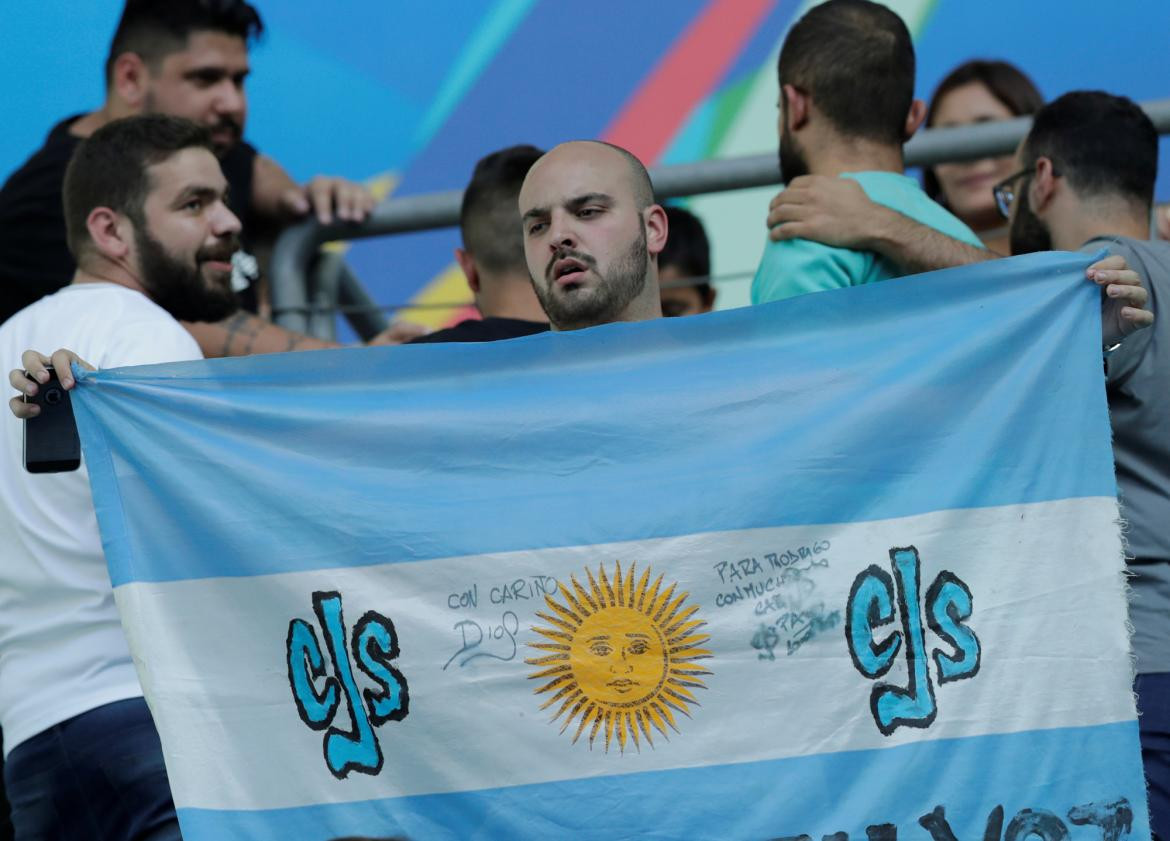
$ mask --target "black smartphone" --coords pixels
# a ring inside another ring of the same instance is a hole
[[[26,470],[31,473],[63,472],[77,470],[80,464],[80,445],[69,393],[61,386],[55,371],[49,367],[50,379],[45,384],[38,384],[37,394],[32,398],[24,396],[25,402],[33,402],[40,406],[40,414],[24,420],[24,462]]]

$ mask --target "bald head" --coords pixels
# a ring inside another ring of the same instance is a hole
[[[572,329],[621,320],[640,320],[661,315],[657,283],[656,258],[666,241],[666,218],[663,209],[654,203],[651,182],[641,161],[624,149],[599,141],[576,141],[559,145],[535,162],[521,187],[519,207],[523,222],[526,260],[537,294],[555,329]]]
[[[622,159],[628,168],[631,186],[633,190],[638,209],[642,210],[655,203],[653,185],[647,170],[641,161],[629,151],[621,147],[602,141],[581,141],[585,143],[592,143],[616,152]]]
[[[555,167],[586,164],[598,170],[604,170],[624,181],[632,196],[637,210],[643,210],[655,202],[653,187],[648,171],[639,159],[626,149],[604,141],[582,140],[562,143],[548,152],[533,166],[534,170],[548,163]]]

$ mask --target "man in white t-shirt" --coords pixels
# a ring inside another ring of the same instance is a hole
[[[0,569],[0,725],[4,732],[5,774],[17,838],[160,839],[180,839],[157,734],[141,691],[116,610],[85,469],[65,473],[29,474],[22,466],[22,425],[11,418],[0,424],[0,534],[4,535]],[[229,279],[240,223],[225,204],[227,185],[205,129],[169,116],[145,116],[111,122],[80,144],[67,170],[63,194],[69,247],[79,266],[70,285],[22,310],[0,326],[0,364],[27,370],[43,385],[48,359],[26,348],[71,348],[53,357],[63,387],[74,385],[68,362],[83,358],[102,368],[202,358],[199,347],[177,319],[214,322],[229,316],[236,306]],[[18,417],[36,416],[37,407],[15,400]],[[24,380],[22,389],[32,397],[38,384]]]

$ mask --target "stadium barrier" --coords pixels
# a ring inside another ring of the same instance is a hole
[[[462,190],[388,198],[360,225],[342,224],[322,225],[312,219],[286,230],[275,245],[271,263],[274,320],[283,327],[323,338],[334,337],[336,313],[341,310],[357,334],[366,340],[389,326],[383,307],[374,302],[361,282],[345,264],[343,254],[318,251],[325,242],[359,239],[447,227],[458,224]],[[920,131],[905,147],[906,166],[915,167],[970,160],[1012,153],[1031,127],[1030,116],[1005,121]],[[658,198],[664,199],[780,184],[776,154],[766,154],[658,167],[650,171]],[[1170,133],[1170,98],[1141,103],[1160,134]]]

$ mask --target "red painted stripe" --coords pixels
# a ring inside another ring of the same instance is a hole
[[[482,316],[478,309],[472,305],[467,305],[453,309],[452,313],[443,326],[448,327],[454,326],[465,320],[471,319],[480,320]]]
[[[655,163],[678,131],[693,108],[707,96],[727,71],[764,17],[775,4],[775,0],[712,0],[705,10],[692,23],[630,98],[602,136],[606,140],[627,149],[648,165]]]

